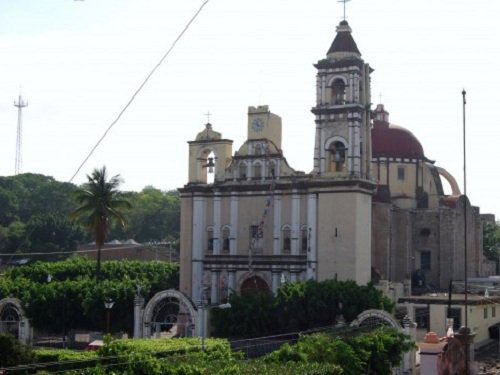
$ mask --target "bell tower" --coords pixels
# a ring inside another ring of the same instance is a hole
[[[320,176],[346,179],[370,179],[371,140],[370,125],[370,74],[373,70],[361,59],[361,54],[351,34],[351,29],[347,21],[343,20],[337,27],[337,33],[325,59],[320,60],[315,66],[317,70],[317,91],[316,104],[311,111],[315,114],[316,129],[314,159],[314,172]]]
[[[316,105],[311,109],[315,116],[316,127],[314,157],[315,187],[309,190],[317,196],[315,215],[317,222],[317,274],[319,280],[335,278],[342,280],[353,280],[360,284],[365,284],[371,280],[371,241],[372,197],[375,187],[370,174],[371,150],[370,102],[370,74],[372,70],[363,60],[360,52],[351,34],[351,28],[344,19],[338,26],[335,38],[328,51],[326,58],[316,62],[317,76],[316,82],[317,90]]]

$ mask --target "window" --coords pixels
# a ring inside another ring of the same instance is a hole
[[[423,270],[429,271],[431,268],[431,252],[429,251],[422,251],[420,254],[420,268]]]
[[[422,228],[420,232],[420,236],[424,237],[428,237],[429,236],[431,232],[429,228]]]
[[[453,318],[453,327],[454,331],[458,331],[461,326],[461,309],[459,308],[452,308],[451,311],[451,318]]]
[[[339,78],[338,78],[334,80],[332,87],[332,92],[333,100],[334,104],[340,105],[345,103],[345,97],[346,91],[345,84],[343,80]]]
[[[262,155],[262,146],[260,144],[256,144],[254,147],[254,155]]]
[[[290,253],[291,249],[291,231],[289,227],[287,226],[283,228],[282,233],[282,247],[283,253]]]
[[[239,168],[239,178],[242,179],[246,179],[247,177],[247,167],[245,163],[240,163]]]
[[[253,175],[252,177],[256,179],[260,179],[262,176],[262,167],[260,163],[255,163],[253,167]]]
[[[268,176],[266,177],[272,178],[276,177],[276,174],[275,169],[276,171],[275,164],[276,166],[275,162],[271,161],[268,165]]]
[[[425,329],[429,329],[429,323],[430,317],[429,308],[425,307],[426,308],[416,308],[415,311],[415,322],[417,323],[417,327],[420,328]]]
[[[405,180],[405,168],[401,166],[399,166],[397,170],[397,172],[398,180],[403,181]]]
[[[496,316],[496,306],[492,306],[492,310],[491,314],[492,318],[495,318]]]
[[[214,248],[213,244],[214,244],[213,232],[213,228],[208,228],[207,231],[207,252],[209,253],[213,253]]]
[[[250,238],[250,246],[252,250],[262,250],[263,246],[263,232],[260,230],[258,225],[254,225],[250,226],[250,234],[249,232]]]
[[[230,251],[230,242],[229,235],[230,237],[230,232],[229,228],[225,227],[222,232],[223,243],[222,250],[225,253],[229,253]]]
[[[306,251],[307,253],[309,239],[308,238],[308,230],[306,226],[303,226],[301,230],[301,252],[305,253]]]
[[[337,142],[333,142],[329,149],[330,155],[330,172],[339,172],[344,171],[345,163],[345,157],[346,149],[345,144],[339,141],[335,141]]]

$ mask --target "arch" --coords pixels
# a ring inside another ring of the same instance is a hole
[[[263,175],[262,171],[263,163],[259,160],[257,161],[255,161],[252,166],[252,176],[250,176],[254,179],[261,179]]]
[[[239,285],[238,289],[241,293],[245,286],[251,286],[253,281],[255,287],[255,281],[257,285],[266,286],[264,289],[256,288],[248,288],[247,291],[250,289],[254,289],[271,292],[269,285],[273,285],[271,281],[267,275],[261,272],[248,271],[243,274],[238,280],[238,285]]]
[[[439,175],[446,179],[446,180],[449,184],[452,190],[452,194],[450,195],[457,195],[455,196],[461,195],[461,192],[459,187],[454,177],[447,171],[444,168],[440,167],[436,167],[437,171],[438,171]]]
[[[239,163],[238,168],[238,177],[241,179],[247,179],[247,166],[246,162],[243,161]]]
[[[196,161],[196,166],[197,180],[203,183],[213,183],[213,177],[216,173],[216,165],[217,155],[215,147],[210,147],[206,146],[199,149],[197,154]],[[209,182],[209,173],[211,177]]]
[[[345,86],[349,85],[348,84],[347,78],[345,76],[337,74],[338,75],[335,75],[331,76],[327,83],[327,87],[332,87],[334,82],[337,80],[342,80]]]
[[[255,292],[270,292],[269,284],[261,277],[257,275],[253,275],[242,282],[240,289],[241,294]]]
[[[31,336],[29,322],[23,310],[21,301],[19,299],[8,297],[0,300],[0,333],[9,333],[24,343],[29,343]]]
[[[366,310],[360,314],[358,316],[355,320],[351,322],[351,326],[356,327],[370,326],[377,325],[387,325],[396,329],[402,330],[402,328],[398,321],[390,314],[386,311],[374,309],[369,309],[371,310]]]
[[[342,105],[346,103],[347,91],[348,84],[346,78],[342,76],[333,76],[330,80],[328,85],[331,89],[331,103],[337,105]]]
[[[193,336],[195,328],[199,321],[197,309],[191,300],[185,294],[173,289],[169,289],[155,294],[147,304],[144,310],[143,317],[143,336],[148,337],[165,335],[165,337],[182,336]]]
[[[336,136],[328,139],[325,143],[325,147],[327,163],[327,172],[345,172],[346,166],[347,152],[348,148],[347,143],[342,137]]]

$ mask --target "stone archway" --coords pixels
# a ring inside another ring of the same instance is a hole
[[[21,301],[16,298],[5,298],[0,301],[0,333],[9,333],[24,343],[29,343],[31,336],[31,331],[29,321],[25,315],[24,311],[22,308]]]
[[[145,307],[143,315],[143,337],[166,337],[187,336],[189,337],[194,335],[194,329],[197,325],[198,319],[198,313],[194,304],[187,296],[177,290],[169,289],[155,294]]]
[[[361,327],[382,325],[386,325],[394,328],[400,330],[404,329],[399,323],[392,315],[387,312],[382,310],[370,309],[371,310],[366,310],[360,314],[358,316],[355,320],[351,322],[351,326],[357,327]]]
[[[271,291],[267,282],[261,277],[257,275],[253,275],[245,279],[242,283],[240,289],[241,294],[257,291],[260,292],[268,292],[270,293]]]

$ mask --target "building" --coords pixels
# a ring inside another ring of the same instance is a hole
[[[309,173],[295,171],[287,162],[281,146],[282,130],[281,118],[269,110],[268,106],[248,107],[247,140],[233,155],[232,140],[224,138],[209,123],[189,144],[189,181],[181,189],[181,272],[180,289],[196,301],[209,298],[212,303],[220,302],[229,292],[250,289],[265,289],[275,292],[282,282],[310,279],[322,280],[333,278],[354,280],[360,284],[379,279],[402,281],[413,276],[416,286],[434,285],[441,288],[449,276],[460,278],[463,273],[463,244],[460,239],[465,203],[473,257],[469,265],[471,275],[480,275],[484,270],[481,249],[481,226],[478,209],[473,207],[462,197],[452,176],[425,157],[421,144],[408,130],[389,124],[388,113],[381,104],[372,112],[370,92],[370,67],[362,58],[345,19],[338,25],[336,35],[324,59],[317,62],[316,103],[312,110],[315,117],[315,144],[313,154],[313,170]],[[440,176],[450,180],[454,195],[446,196],[443,191]],[[207,179],[213,172],[213,182]]]

